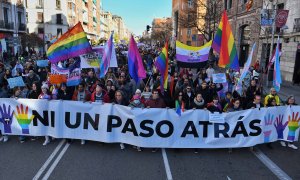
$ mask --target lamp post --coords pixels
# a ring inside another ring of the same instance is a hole
[[[273,0],[269,0],[272,4],[273,19],[272,26],[272,37],[270,49],[270,56],[268,56],[271,57],[273,53],[273,52],[274,48],[273,50],[274,42],[274,38],[276,25],[275,22],[277,14],[277,8],[278,0],[276,0],[276,3],[274,7],[273,2]],[[268,88],[269,84],[269,72],[270,68],[269,67],[267,73],[267,78],[266,85]],[[271,59],[269,57],[269,60],[270,61]]]

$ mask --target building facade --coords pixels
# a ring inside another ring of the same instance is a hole
[[[26,33],[26,21],[25,17],[26,11],[25,2],[22,0],[1,0],[0,3],[0,39],[5,39],[5,41],[0,41],[4,43],[2,43],[3,53],[4,51],[10,54],[15,54],[21,50],[20,45],[20,38],[19,36],[25,33]]]
[[[69,27],[67,16],[67,0],[56,0],[54,6],[52,2],[45,0],[25,0],[26,8],[27,33],[33,33],[37,34],[42,39],[43,39],[47,50],[47,43],[49,43],[51,39],[61,35],[67,31]],[[40,46],[41,50],[44,48]]]
[[[227,13],[232,29],[239,57],[239,63],[242,68],[247,60],[247,59],[252,47],[254,43],[259,44],[260,28],[261,30],[260,19],[261,15],[260,14],[263,3],[263,0],[257,0],[253,1],[252,7],[247,11],[246,7],[249,0],[236,1],[230,0],[223,0],[223,9],[225,9]],[[257,54],[258,50],[257,51],[257,47],[254,54],[253,61],[254,61],[258,58]]]
[[[289,14],[285,28],[275,28],[275,35],[273,49],[275,49],[277,42],[278,36],[280,40],[280,45],[282,53],[280,60],[280,64],[282,77],[283,80],[299,84],[300,82],[300,21],[300,1],[296,0],[278,0],[276,5],[274,1],[273,4],[278,10],[283,9],[289,10]],[[258,57],[261,61],[262,67],[266,67],[269,61],[270,57],[271,39],[270,35],[271,31],[271,27],[265,27],[267,28],[262,28],[261,33],[258,53]],[[272,3],[266,0],[263,5],[263,9],[272,9]]]
[[[81,22],[85,31],[87,34],[88,39],[95,40],[95,41],[100,39],[100,27],[101,21],[100,23],[101,15],[101,0],[67,0],[68,6],[68,17],[69,27],[72,27],[79,22]]]
[[[187,11],[191,10],[195,12],[203,11],[203,9],[198,9],[197,2],[195,1],[205,1],[203,0],[172,0],[172,7],[173,27],[173,37],[174,41],[175,39],[185,44],[192,46],[201,46],[203,43],[202,35],[195,26],[193,27],[189,27],[183,26],[181,22],[181,18]],[[205,21],[199,19],[197,23],[198,26],[204,25]]]

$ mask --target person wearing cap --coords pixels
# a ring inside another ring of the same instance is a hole
[[[135,95],[133,96],[137,95],[135,96],[138,96],[140,101],[144,104],[145,104],[145,99],[142,95],[142,93],[140,89],[138,89],[135,91]],[[130,100],[130,102],[134,101],[134,97]]]
[[[96,87],[95,91],[92,93],[91,98],[91,102],[105,103],[109,103],[110,102],[108,94],[104,89],[104,85],[102,84],[97,84]]]
[[[264,100],[264,105],[266,106],[268,103],[269,98],[274,98],[276,102],[276,103],[279,107],[280,103],[280,99],[275,89],[276,88],[271,88],[270,90],[270,94],[267,95]]]

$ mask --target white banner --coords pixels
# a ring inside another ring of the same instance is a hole
[[[246,110],[237,112],[226,113],[222,114],[226,122],[222,123],[215,123],[209,122],[209,112],[205,110],[190,110],[183,112],[180,117],[173,109],[133,109],[123,106],[108,104],[87,103],[70,101],[49,100],[9,99],[0,99],[0,129],[3,134],[19,135],[42,136],[48,135],[58,138],[63,138],[82,139],[112,143],[121,142],[137,146],[144,147],[179,148],[219,148],[242,147],[248,147],[281,139],[292,141],[298,140],[300,115],[299,117],[300,106],[286,106]]]

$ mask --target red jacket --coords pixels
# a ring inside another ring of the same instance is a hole
[[[151,98],[145,102],[146,107],[150,106],[148,107],[153,108],[165,108],[166,106],[164,100],[161,98],[155,99],[155,100]]]
[[[73,94],[72,99],[73,101],[77,101],[78,91],[79,90],[75,90]],[[90,101],[91,96],[89,92],[86,90],[85,91],[85,95],[86,93],[85,100],[86,101]]]
[[[105,103],[109,103],[110,101],[110,99],[106,91],[102,90],[103,102]],[[94,91],[91,96],[91,97],[90,101],[93,102],[95,102],[95,99],[96,91]]]

